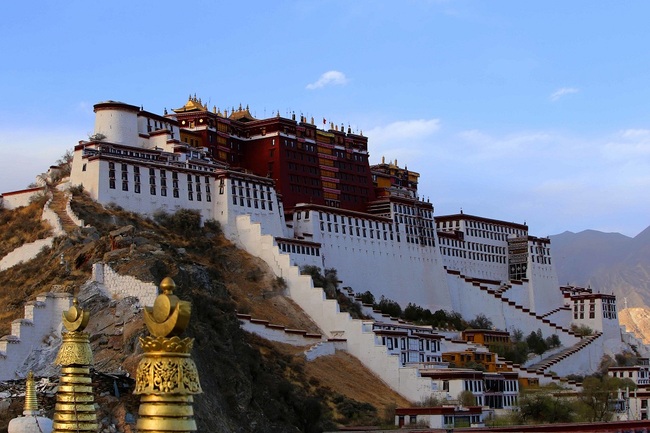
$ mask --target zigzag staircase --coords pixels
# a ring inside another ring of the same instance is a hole
[[[602,332],[598,332],[594,334],[586,337],[574,345],[563,350],[551,356],[546,358],[541,361],[526,368],[526,371],[531,372],[543,373],[551,367],[556,364],[584,349],[596,340],[602,336]]]
[[[503,293],[511,287],[496,289],[487,286],[479,280],[463,275],[458,271],[447,269],[447,273],[458,277],[469,283],[504,303],[528,315],[560,332],[565,333],[574,337],[579,337],[576,333],[546,318],[556,312],[569,308],[563,306],[550,311],[542,315],[540,315],[530,309],[519,304],[503,295]]]

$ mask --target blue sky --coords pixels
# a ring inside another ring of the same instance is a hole
[[[124,101],[158,113],[184,104],[190,92],[222,109],[247,103],[256,117],[294,112],[347,125],[369,137],[371,162],[377,163],[384,156],[421,173],[420,194],[433,202],[437,214],[463,212],[530,225],[531,233],[540,236],[587,229],[621,232],[632,237],[650,224],[650,85],[650,34],[647,23],[650,12],[649,2],[539,1],[346,1],[213,2],[121,1],[11,2],[4,5],[0,41],[0,191],[20,190],[93,129],[92,104],[109,99]]]

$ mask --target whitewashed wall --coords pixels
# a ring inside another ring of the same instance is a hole
[[[26,302],[24,309],[24,318],[12,321],[11,334],[0,338],[0,380],[6,380],[19,379],[17,372],[33,350],[41,345],[46,337],[54,333],[60,335],[62,315],[71,305],[72,295],[65,293],[46,293],[37,296],[35,301]]]

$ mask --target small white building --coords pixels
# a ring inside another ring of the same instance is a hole
[[[440,406],[438,407],[421,407],[397,408],[395,412],[395,425],[402,427],[422,427],[442,429],[446,429],[466,427],[483,427],[485,415],[483,407],[477,406],[470,406],[466,407],[458,406]]]
[[[423,368],[430,368],[442,365],[441,341],[443,337],[437,334],[429,327],[375,322],[372,326],[375,337],[376,344],[386,346],[389,354],[399,356],[401,366],[405,366],[411,364],[417,364]]]

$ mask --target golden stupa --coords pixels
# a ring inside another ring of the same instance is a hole
[[[89,334],[84,331],[88,323],[90,315],[78,306],[76,297],[68,311],[64,312],[62,322],[68,332],[64,332],[62,338],[62,344],[57,356],[55,363],[61,366],[61,375],[57,395],[53,423],[53,433],[72,432],[98,432],[98,426],[89,367],[93,364],[93,358],[89,340]]]
[[[141,395],[141,400],[136,428],[139,432],[159,432],[163,431],[190,432],[198,430],[193,415],[193,395],[202,392],[196,367],[190,355],[194,340],[190,338],[181,339],[179,335],[183,332],[189,323],[191,311],[191,303],[180,299],[172,293],[176,286],[173,280],[167,276],[160,284],[161,294],[156,298],[153,307],[145,307],[144,319],[151,336],[140,338],[140,342],[145,354],[137,368],[135,394]]]

